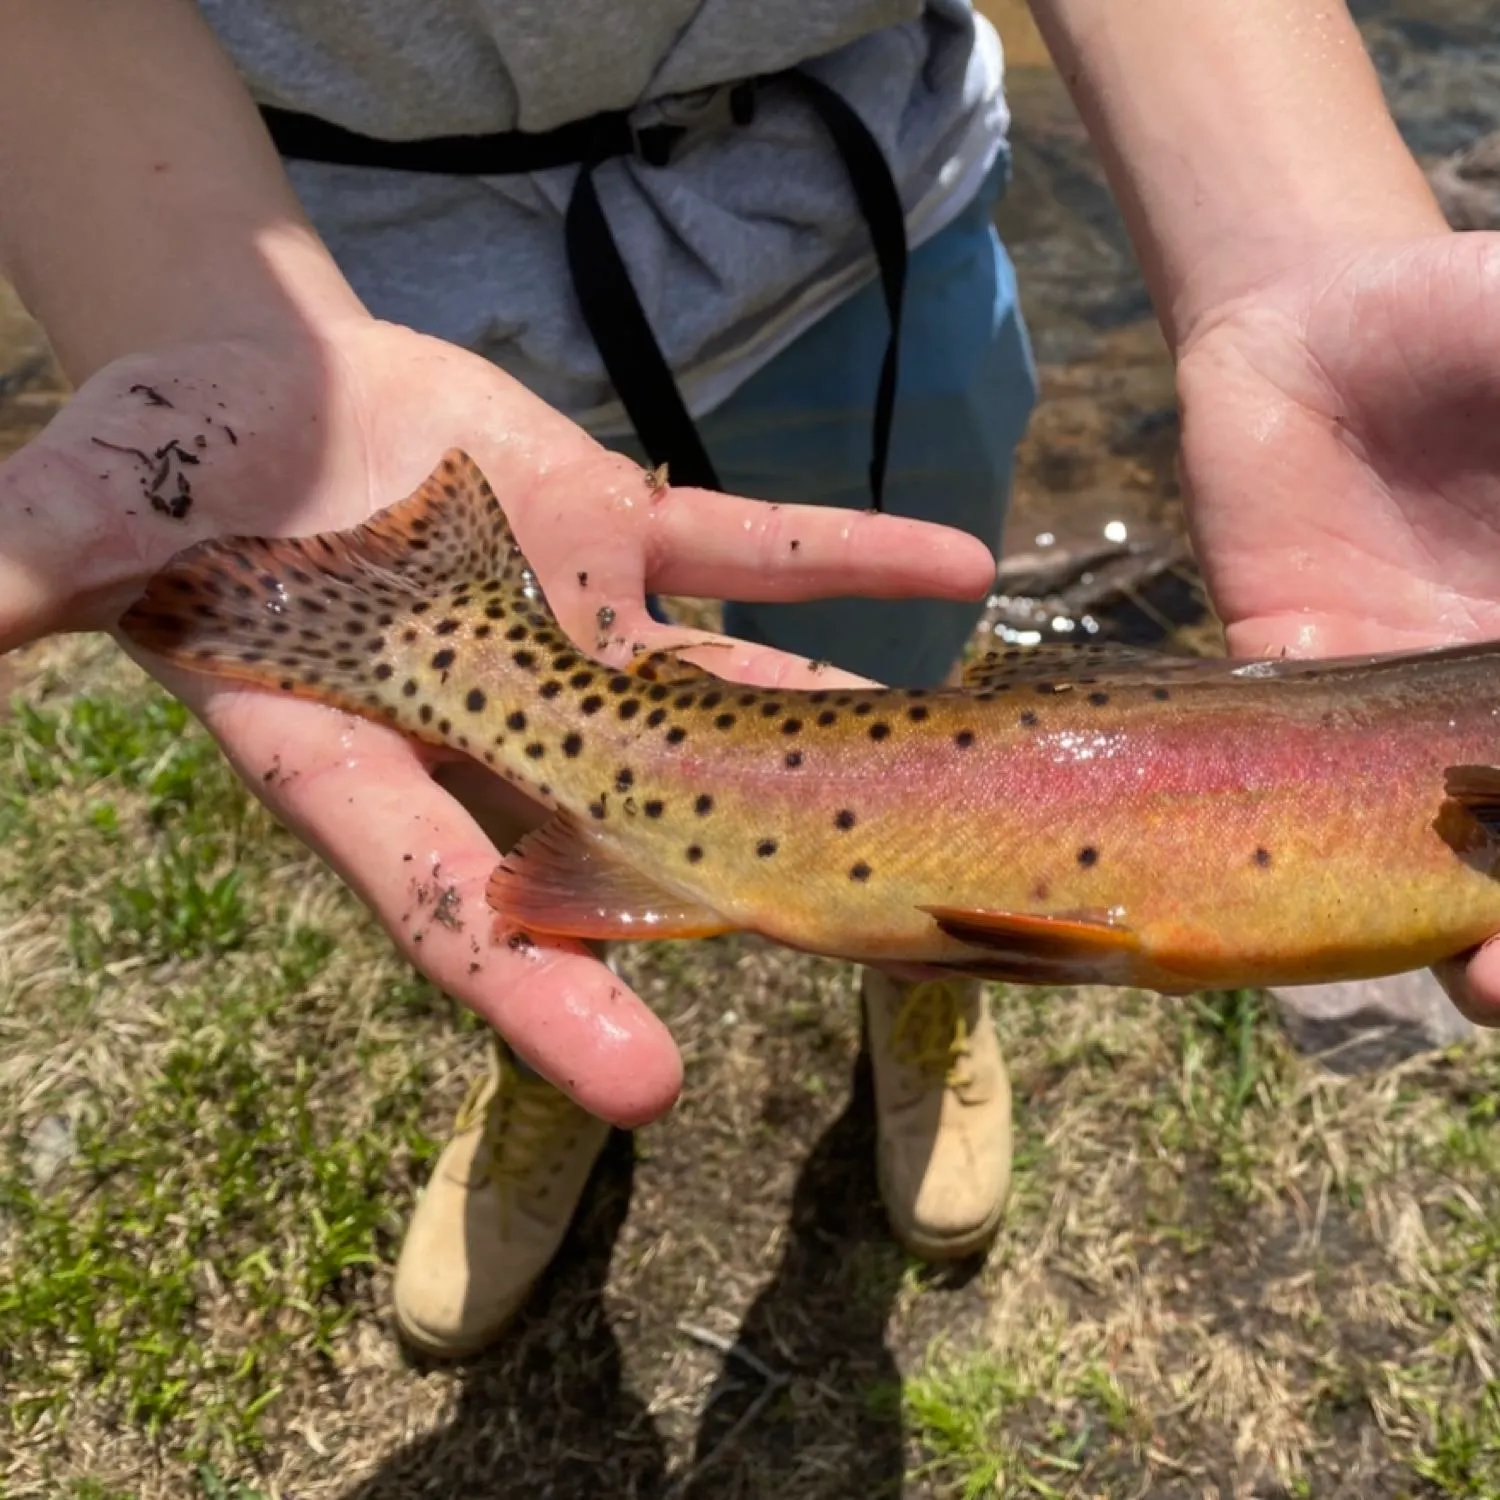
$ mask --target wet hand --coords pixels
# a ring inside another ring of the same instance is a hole
[[[977,598],[993,578],[990,554],[971,538],[918,522],[661,488],[479,358],[407,330],[355,317],[311,334],[196,346],[113,363],[87,382],[47,430],[0,470],[0,650],[64,630],[109,630],[158,568],[189,543],[214,534],[306,534],[351,526],[411,491],[448,447],[465,447],[491,480],[564,626],[586,652],[621,662],[639,645],[678,644],[684,635],[648,619],[645,591],[781,601],[841,593]],[[313,704],[230,687],[141,660],[202,719],[253,791],[363,897],[412,962],[449,993],[495,1025],[534,1066],[603,1118],[634,1125],[668,1108],[680,1084],[680,1061],[665,1027],[582,946],[551,942],[513,948],[480,921],[413,923],[413,889],[438,866],[451,910],[485,913],[484,887],[499,855],[469,811],[434,779],[435,756],[387,729]],[[808,667],[782,654],[736,643],[693,654],[719,674],[755,683],[807,682]]]
[[[1235,654],[1331,655],[1398,650],[1500,636],[1500,234],[1437,234],[1417,240],[1323,254],[1205,319],[1180,350],[1178,385],[1183,418],[1182,468],[1195,540],[1212,596]],[[1478,1022],[1500,1025],[1500,942],[1440,975],[1458,1003]]]

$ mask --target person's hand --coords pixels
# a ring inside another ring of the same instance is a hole
[[[416,488],[447,448],[464,447],[490,479],[563,625],[584,650],[624,661],[634,645],[680,642],[685,634],[650,621],[644,591],[784,601],[842,593],[978,598],[994,576],[990,553],[971,537],[919,522],[813,507],[775,506],[693,490],[655,490],[637,466],[609,452],[481,359],[404,329],[356,316],[282,341],[215,343],[118,361],[95,374],[42,434],[0,469],[0,651],[58,630],[110,630],[156,569],[193,540],[220,533],[301,535],[352,526]],[[385,727],[310,703],[218,684],[140,659],[205,722],[249,787],[365,900],[409,958],[438,985],[492,1023],[539,1070],[600,1116],[623,1125],[644,1122],[670,1105],[680,1084],[680,1061],[665,1027],[582,945],[550,941],[518,950],[492,937],[484,886],[499,856],[468,811],[433,779],[435,756]],[[697,655],[718,674],[758,683],[805,682],[806,665],[772,650],[737,644]],[[440,866],[465,918],[462,931],[410,920],[413,887]],[[593,649],[609,610],[609,651]],[[487,946],[477,966],[471,944],[480,933]]]
[[[1403,243],[1322,255],[1220,310],[1187,336],[1180,351],[1178,386],[1183,419],[1182,465],[1196,547],[1233,655],[1336,655],[1399,650],[1500,636],[1500,234],[1439,234]],[[1500,1025],[1500,942],[1440,974],[1456,1002],[1478,1022]]]

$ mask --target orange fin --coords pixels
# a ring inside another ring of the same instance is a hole
[[[1464,810],[1491,835],[1500,835],[1500,768],[1482,765],[1454,765],[1445,770],[1445,790],[1448,798]]]
[[[572,817],[561,813],[521,841],[491,876],[487,890],[488,904],[503,916],[536,933],[585,939],[649,939],[709,937],[734,930],[734,925],[691,898],[669,892],[589,839]]]
[[[1025,983],[1128,983],[1141,947],[1135,931],[1110,920],[1106,915],[1074,914],[1056,916],[976,910],[938,906],[922,906],[946,935],[989,951],[992,957],[979,966],[964,965],[989,977]]]
[[[452,449],[418,490],[357,528],[303,538],[220,538],[190,547],[159,572],[120,623],[130,640],[181,667],[328,703],[374,718],[392,720],[416,737],[441,742],[441,736],[400,692],[405,681],[442,685],[430,659],[443,642],[431,639],[445,614],[483,621],[488,608],[543,631],[561,632],[518,547],[498,500],[471,458]]]

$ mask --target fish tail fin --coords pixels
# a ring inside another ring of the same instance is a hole
[[[219,538],[188,548],[158,573],[120,623],[129,640],[181,667],[329,703],[376,718],[406,719],[400,687],[417,673],[429,678],[434,646],[463,619],[525,621],[529,634],[560,635],[559,626],[531,574],[495,493],[470,457],[455,448],[414,493],[353,529],[301,538]],[[411,732],[424,735],[413,712]]]

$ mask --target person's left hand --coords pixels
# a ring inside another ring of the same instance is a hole
[[[1177,388],[1183,417],[1182,470],[1197,551],[1232,654],[1318,656],[1401,650],[1500,636],[1500,234],[1437,234],[1412,241],[1323,253],[1206,318],[1182,340]],[[1481,1024],[1500,1025],[1500,940],[1439,975],[1460,1007]]]

